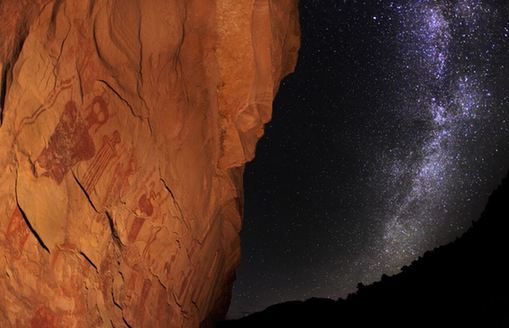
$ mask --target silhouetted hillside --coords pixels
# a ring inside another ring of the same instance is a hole
[[[509,327],[509,271],[508,267],[509,217],[509,176],[492,195],[480,219],[460,238],[451,243],[428,252],[409,266],[402,268],[402,273],[389,277],[384,275],[380,281],[367,286],[360,284],[357,292],[348,296],[347,300],[310,299],[303,302],[299,301],[288,302],[271,306],[263,311],[238,320],[222,322],[218,327],[366,327],[381,326],[385,327],[398,326],[412,327],[425,325],[432,327]]]

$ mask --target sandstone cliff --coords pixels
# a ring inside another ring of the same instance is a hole
[[[294,69],[299,45],[299,29],[296,0],[0,0],[0,262],[0,327],[194,327],[208,324],[223,316],[228,306],[234,273],[240,258],[239,232],[242,214],[242,177],[244,164],[253,158],[256,143],[263,133],[263,125],[271,118],[271,104],[281,79]]]

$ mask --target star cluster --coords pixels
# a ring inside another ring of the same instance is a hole
[[[509,168],[509,2],[500,0],[342,0],[300,1],[302,32],[302,46],[296,72],[283,82],[275,103],[273,118],[258,146],[255,161],[247,167],[245,177],[245,212],[242,239],[242,261],[235,286],[230,316],[237,317],[247,312],[258,311],[276,302],[313,297],[342,297],[355,290],[356,283],[377,281],[383,273],[392,274],[427,250],[448,242],[459,236],[479,216],[489,195]]]

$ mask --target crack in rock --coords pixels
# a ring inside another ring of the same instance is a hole
[[[186,220],[185,220],[183,212],[178,202],[175,197],[174,193],[173,192],[168,185],[165,180],[161,177],[160,180],[162,183],[164,187],[170,195],[172,199],[175,206],[179,212],[181,221],[185,224],[187,228],[190,228]]]
[[[103,213],[105,213],[110,227],[111,233],[112,238],[115,244],[116,245],[120,248],[122,248],[125,246],[124,245],[119,236],[118,231],[114,222],[112,215],[107,210]]]
[[[50,253],[50,251],[46,244],[44,242],[39,234],[35,229],[28,218],[25,212],[22,208],[19,202],[17,186],[18,186],[18,178],[19,174],[18,169],[16,169],[15,190],[15,195],[16,205],[27,226],[42,248],[48,253]],[[19,168],[19,163],[16,159],[17,164],[17,168]]]
[[[72,175],[75,181],[85,196],[92,208],[93,208],[95,212],[99,213],[92,200],[91,197],[79,180],[74,171],[70,171],[72,172]]]
[[[79,254],[94,268],[97,273],[99,272],[97,267],[89,257],[82,251],[80,251]]]

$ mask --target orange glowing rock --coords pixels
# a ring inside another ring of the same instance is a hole
[[[294,69],[300,41],[296,0],[159,0],[105,1],[83,0],[0,0],[0,114],[0,327],[189,327],[206,326],[223,317],[228,306],[235,269],[240,259],[239,233],[242,213],[242,177],[244,164],[254,157],[256,143],[263,133],[263,126],[271,117],[272,101],[282,78]]]

